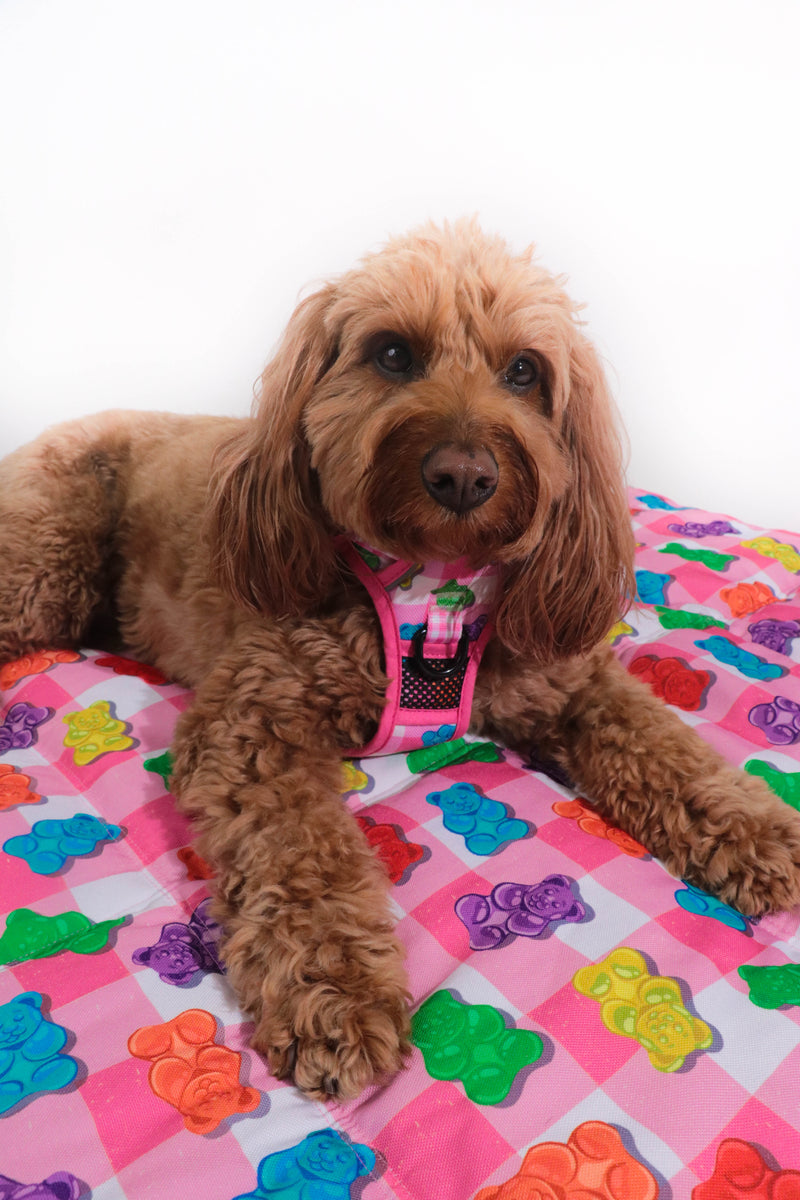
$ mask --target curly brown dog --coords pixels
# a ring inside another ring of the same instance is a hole
[[[264,377],[252,419],[195,418],[118,411],[61,426],[0,463],[0,663],[39,647],[87,644],[111,606],[127,649],[197,692],[175,735],[173,791],[198,830],[198,850],[216,866],[215,915],[224,926],[227,972],[272,1069],[312,1095],[352,1098],[373,1079],[400,1067],[409,1045],[406,980],[390,914],[386,875],[340,798],[342,753],[369,742],[381,717],[388,685],[374,605],[336,550],[341,532],[404,562],[497,564],[502,585],[474,694],[470,727],[522,752],[532,747],[562,766],[607,818],[645,844],[672,872],[716,893],[746,914],[790,907],[800,900],[800,817],[757,779],[735,770],[616,663],[604,639],[632,591],[632,538],[613,414],[599,363],[558,280],[468,223],[399,239],[300,304]]]

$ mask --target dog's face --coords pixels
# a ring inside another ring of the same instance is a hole
[[[424,237],[387,248],[336,285],[323,319],[332,342],[329,363],[308,397],[301,420],[324,507],[335,526],[399,557],[420,561],[468,556],[478,566],[490,560],[512,562],[529,554],[541,534],[542,521],[569,482],[569,462],[561,431],[561,394],[556,383],[562,364],[552,361],[548,351],[559,351],[557,326],[564,322],[564,311],[552,303],[550,281],[485,240],[463,238],[437,242]]]
[[[216,490],[217,542],[231,591],[255,607],[278,610],[311,608],[330,579],[332,533],[344,532],[392,554],[411,561],[470,559],[476,567],[493,560],[506,566],[506,594],[497,625],[510,646],[533,645],[535,625],[552,653],[562,654],[604,633],[616,618],[629,577],[631,541],[613,418],[597,358],[575,321],[573,306],[554,277],[468,223],[442,229],[431,227],[388,246],[299,305],[275,358],[265,370],[256,418],[222,465]],[[226,541],[236,544],[226,569]]]

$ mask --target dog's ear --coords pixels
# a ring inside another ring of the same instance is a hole
[[[314,609],[323,599],[336,567],[331,538],[319,497],[303,427],[303,413],[313,390],[336,359],[336,338],[326,319],[336,288],[330,284],[298,304],[276,354],[264,370],[252,416],[218,452],[211,481],[208,532],[220,583],[237,602],[259,612],[300,614]]]
[[[510,569],[497,620],[497,633],[509,648],[544,662],[584,653],[600,642],[625,611],[636,590],[633,563],[634,542],[624,480],[622,447],[616,424],[616,414],[597,355],[588,340],[576,331],[570,355],[569,374],[562,419],[562,442],[570,470],[569,482],[548,513],[541,513],[542,534],[529,559]]]

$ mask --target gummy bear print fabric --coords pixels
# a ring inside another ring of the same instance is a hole
[[[310,1133],[299,1145],[266,1156],[258,1166],[258,1188],[234,1200],[266,1200],[270,1198],[289,1200],[345,1200],[353,1195],[350,1185],[361,1177],[371,1174],[376,1161],[374,1152],[367,1145],[355,1145],[346,1140],[334,1129]]]
[[[43,996],[35,992],[24,992],[0,1007],[0,1115],[19,1106],[25,1099],[44,1092],[62,1089],[70,1084],[77,1074],[78,1066],[76,1060],[63,1052],[67,1041],[67,1030],[55,1023],[47,1020],[42,1011]]]
[[[190,1009],[181,1013],[170,1021],[136,1030],[128,1040],[128,1048],[132,1056],[151,1062],[148,1078],[149,1086],[155,1095],[178,1110],[188,1131],[198,1134],[214,1132],[221,1122],[234,1114],[250,1112],[260,1104],[260,1093],[254,1088],[243,1086],[240,1081],[242,1054],[216,1042],[217,1022],[215,1016],[204,1010]]]
[[[540,1200],[553,1197],[598,1198],[602,1200],[657,1200],[658,1186],[656,1179],[625,1147],[617,1130],[608,1124],[590,1121],[584,1123],[573,1131],[566,1143],[541,1143],[528,1150],[519,1173],[501,1186],[482,1189],[475,1200]]]
[[[667,875],[645,848],[605,822],[533,748],[525,762],[488,741],[453,737],[436,725],[416,751],[343,762],[342,797],[386,866],[411,980],[414,1047],[406,1072],[346,1106],[315,1104],[269,1076],[226,979],[208,899],[213,873],[194,851],[190,826],[174,809],[168,791],[171,731],[190,697],[151,667],[87,649],[45,652],[5,665],[0,676],[0,1200],[169,1200],[194,1193],[205,1200],[513,1200],[769,1200],[800,1196],[800,912],[751,921],[701,890]],[[611,632],[617,656],[731,761],[764,779],[787,804],[800,806],[800,534],[761,529],[641,491],[632,491],[640,601]]]

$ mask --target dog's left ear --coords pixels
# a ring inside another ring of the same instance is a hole
[[[276,354],[263,373],[253,415],[219,451],[211,484],[207,530],[220,582],[239,604],[275,615],[311,612],[325,597],[335,569],[335,557],[303,429],[303,415],[313,390],[337,357],[336,337],[327,318],[336,290],[332,283],[303,301],[297,306]]]
[[[636,591],[633,564],[634,541],[624,479],[622,446],[616,423],[616,413],[597,354],[587,339],[575,329],[563,406],[561,441],[570,470],[569,483],[547,513],[538,514],[542,525],[541,537],[526,562],[510,568],[503,600],[496,619],[500,639],[512,650],[545,662],[587,652],[601,641],[624,612]]]

